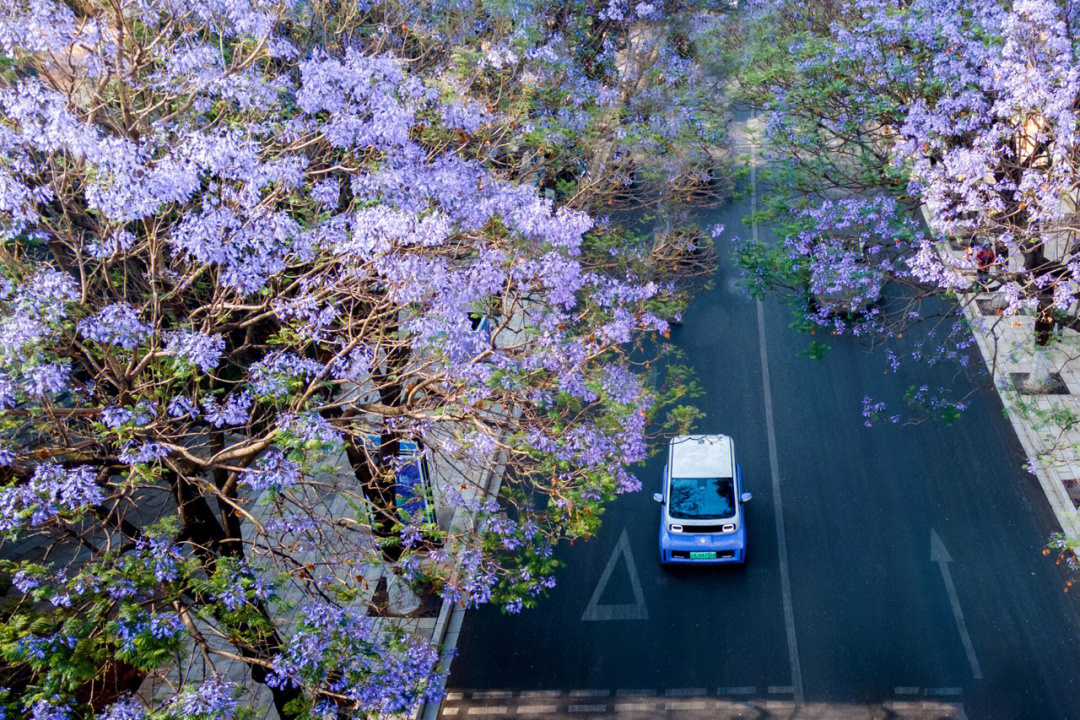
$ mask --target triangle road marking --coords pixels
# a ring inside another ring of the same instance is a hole
[[[614,550],[607,563],[589,602],[580,621],[641,620],[648,620],[648,613],[634,560],[631,551],[627,531],[624,527]],[[635,602],[623,604],[598,604],[601,596],[609,581],[620,554],[625,558]]]

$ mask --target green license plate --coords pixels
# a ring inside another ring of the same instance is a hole
[[[690,551],[690,559],[716,559],[716,552],[694,551]]]

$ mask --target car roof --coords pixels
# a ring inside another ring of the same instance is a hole
[[[722,435],[680,435],[671,439],[671,460],[670,477],[693,478],[733,477],[732,456],[732,443],[729,437]]]

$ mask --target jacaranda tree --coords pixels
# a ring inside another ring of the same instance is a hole
[[[782,246],[746,245],[742,260],[754,289],[786,288],[801,306],[808,326],[878,338],[891,337],[946,306],[922,301],[935,295],[972,298],[979,291],[998,291],[1004,318],[1027,312],[1035,315],[1035,342],[1047,346],[1055,326],[1076,327],[1079,305],[1075,225],[1077,180],[1080,169],[1077,117],[1079,102],[1075,3],[1053,0],[972,3],[875,1],[871,2],[758,3],[750,23],[758,32],[742,78],[747,95],[766,112],[765,145],[776,160],[777,189],[767,213],[780,223]],[[926,357],[963,357],[971,334],[949,322],[945,331],[919,353]],[[928,207],[932,234],[924,232],[917,206]],[[947,241],[970,250],[959,255],[948,253]],[[889,284],[906,290],[889,297],[882,289]]]
[[[42,718],[230,718],[256,684],[268,688],[280,717],[365,717],[405,710],[438,692],[437,649],[373,621],[356,602],[372,566],[396,581],[472,605],[494,601],[515,612],[554,584],[554,543],[595,531],[604,503],[640,484],[624,467],[646,457],[646,430],[660,408],[686,391],[684,384],[650,389],[630,353],[643,337],[666,332],[646,260],[610,264],[587,258],[589,247],[618,252],[617,229],[552,199],[588,206],[586,188],[545,192],[529,182],[560,174],[543,165],[544,153],[563,158],[569,139],[544,141],[484,97],[499,97],[497,63],[512,63],[512,51],[489,46],[473,91],[444,69],[464,59],[431,42],[467,3],[431,3],[446,23],[409,26],[422,4],[288,0],[83,0],[19,0],[0,7],[0,524],[5,588],[0,617],[6,713]],[[473,520],[448,527],[427,511],[429,497],[402,497],[401,478],[419,461],[462,469],[460,485],[442,483],[439,501],[468,508]],[[146,699],[119,694],[126,679],[198,661],[198,684]],[[611,63],[620,49],[601,32],[595,54],[580,59],[587,79],[591,62]],[[505,479],[499,498],[484,498],[472,485],[496,471]],[[226,662],[241,663],[252,686],[214,673]],[[615,1],[597,10],[594,24],[625,22]],[[515,12],[494,3],[485,18],[502,29]],[[661,9],[642,3],[633,17],[663,26]]]

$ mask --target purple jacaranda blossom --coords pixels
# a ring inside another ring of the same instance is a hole
[[[105,307],[92,316],[79,322],[78,327],[80,334],[87,339],[106,345],[112,345],[131,351],[152,332],[151,326],[139,319],[138,311],[131,305],[126,303],[115,303]]]
[[[256,395],[265,396],[280,397],[288,392],[291,380],[304,379],[321,375],[325,370],[318,361],[289,352],[276,351],[271,353],[251,367],[251,388]]]
[[[237,710],[236,685],[222,676],[214,674],[203,680],[199,686],[186,689],[177,695],[169,705],[169,710],[177,717],[185,718],[194,717],[208,718],[206,720],[230,720]]]
[[[80,298],[75,280],[69,274],[49,269],[42,269],[25,283],[18,286],[7,300],[5,311],[0,314],[0,359],[25,358],[27,348],[36,346],[47,338],[59,322],[67,316],[68,304]]]
[[[205,374],[217,367],[225,347],[225,340],[221,335],[217,334],[212,335],[190,331],[177,331],[168,333],[165,351],[170,354],[183,359],[200,368]]]
[[[41,582],[40,578],[30,574],[23,570],[19,570],[12,578],[12,583],[16,589],[23,593],[27,593],[40,586]]]
[[[247,422],[249,412],[253,403],[253,397],[246,391],[242,391],[228,395],[224,404],[220,405],[214,396],[204,398],[201,404],[203,415],[208,423],[217,428],[228,426],[242,425]]]
[[[271,448],[266,451],[255,461],[253,469],[243,474],[242,481],[255,490],[263,490],[269,488],[282,488],[289,487],[298,483],[301,477],[299,465],[289,460],[279,448]]]
[[[280,429],[292,434],[305,442],[312,441],[331,446],[338,446],[343,442],[341,435],[327,420],[319,415],[311,413],[304,414],[293,414],[283,415],[279,422]]]
[[[99,720],[143,720],[146,715],[146,706],[135,696],[129,695],[122,698],[109,706]]]
[[[28,483],[0,489],[0,530],[12,530],[27,524],[31,526],[39,525],[62,513],[76,513],[103,500],[104,494],[97,481],[97,475],[93,468],[83,465],[68,469],[56,463],[42,463],[36,467]]]
[[[124,447],[119,455],[121,461],[130,465],[153,462],[162,458],[169,454],[169,449],[159,443],[148,440],[136,442],[134,441],[129,443]]]
[[[153,537],[143,537],[136,542],[136,555],[145,565],[148,569],[152,570],[158,583],[175,580],[179,577],[178,563],[182,557],[180,548],[166,539]]]
[[[341,192],[341,185],[340,181],[334,178],[326,178],[316,182],[312,185],[311,192],[312,198],[321,206],[326,209],[333,209],[338,205]]]
[[[173,418],[183,418],[191,416],[197,411],[194,404],[189,398],[179,395],[170,399],[167,405],[166,411],[169,416]]]
[[[35,366],[27,371],[26,389],[29,394],[39,397],[53,396],[62,392],[67,389],[71,372],[71,364],[64,362],[59,362]]]

